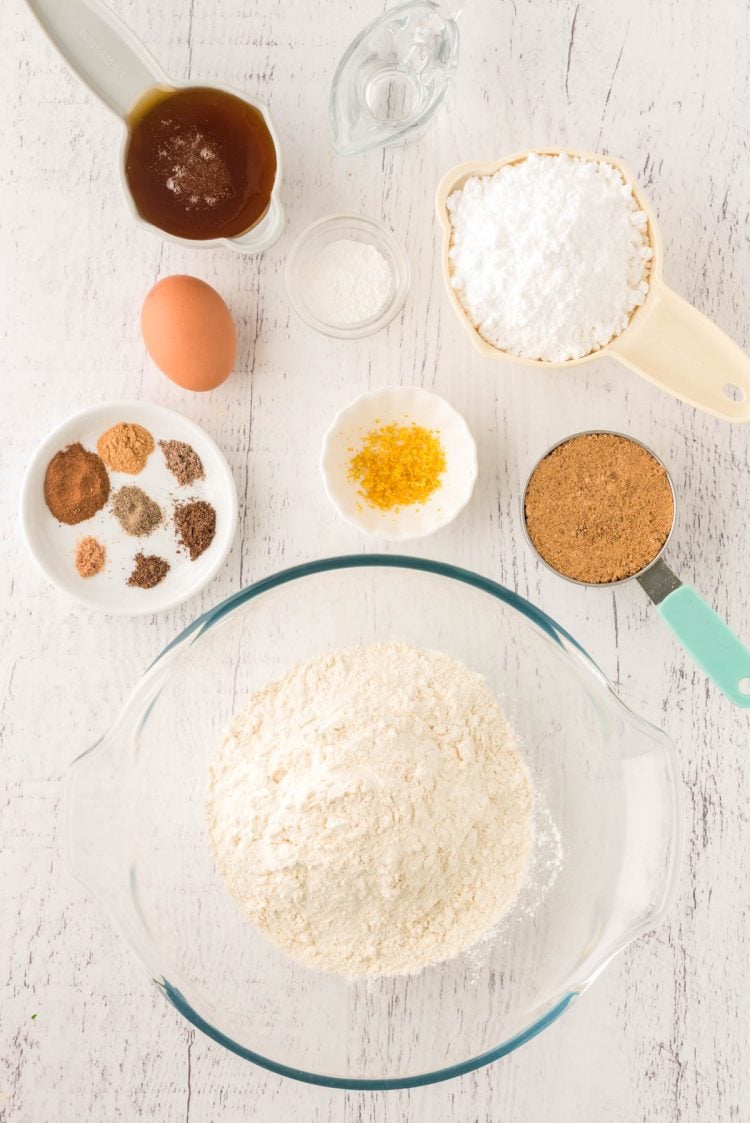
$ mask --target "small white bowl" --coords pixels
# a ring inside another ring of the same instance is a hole
[[[426,537],[449,525],[471,498],[477,475],[477,454],[474,440],[463,417],[441,397],[419,388],[406,388],[393,386],[361,395],[336,416],[324,439],[320,463],[326,494],[344,520],[367,534],[392,541]],[[384,511],[368,505],[359,493],[359,485],[348,478],[351,457],[371,429],[394,422],[405,423],[414,422],[428,429],[437,430],[445,453],[446,467],[440,486],[425,503],[406,506],[394,511]]]
[[[403,307],[411,282],[409,262],[402,247],[388,228],[373,219],[349,215],[334,215],[317,220],[301,234],[288,255],[285,271],[285,281],[288,295],[293,308],[303,321],[319,332],[340,339],[362,338],[376,332],[389,323]],[[310,260],[328,245],[341,239],[359,241],[375,247],[385,259],[392,273],[393,285],[389,300],[376,316],[359,323],[343,325],[320,320],[306,298],[305,287],[305,276]]]
[[[236,487],[227,461],[215,442],[197,424],[171,410],[142,401],[122,401],[93,406],[69,418],[47,436],[32,457],[22,483],[20,510],[22,532],[30,553],[45,576],[63,592],[85,606],[114,615],[139,615],[171,609],[203,588],[219,570],[229,553],[236,531],[238,508]],[[96,451],[97,438],[110,427],[122,421],[140,424],[152,434],[157,445],[142,472],[132,475],[109,470],[111,494],[126,484],[140,487],[161,506],[167,520],[145,538],[125,534],[108,504],[90,519],[72,526],[61,524],[51,513],[44,499],[44,482],[47,466],[56,452],[77,441],[90,451]],[[205,499],[216,509],[216,534],[210,546],[194,562],[178,545],[171,517],[174,500]],[[205,478],[189,486],[180,486],[166,465],[159,443],[163,440],[179,440],[191,445],[203,463]],[[164,557],[171,567],[163,581],[152,589],[131,588],[126,584],[137,552]],[[105,546],[107,559],[104,571],[94,577],[82,578],[75,569],[75,544],[86,536],[94,536]]]

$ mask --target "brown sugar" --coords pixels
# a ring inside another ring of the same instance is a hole
[[[611,433],[589,433],[574,437],[552,450],[536,467],[527,486],[524,514],[529,537],[542,558],[559,573],[580,582],[603,584],[633,576],[653,561],[667,541],[674,519],[674,497],[666,470],[648,450],[633,440]]]

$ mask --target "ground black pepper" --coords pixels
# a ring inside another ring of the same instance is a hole
[[[129,485],[123,487],[116,492],[112,501],[112,509],[122,528],[127,534],[137,536],[145,536],[150,534],[162,521],[163,516],[159,505],[146,494],[142,489],[136,486]]]

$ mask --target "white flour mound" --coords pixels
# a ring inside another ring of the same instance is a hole
[[[531,155],[519,164],[505,166],[492,176],[471,178],[448,198],[447,206],[452,227],[451,280],[460,302],[484,340],[514,356],[558,362],[583,356],[604,346],[625,328],[633,311],[646,300],[652,251],[647,238],[647,215],[640,209],[628,184],[612,164],[569,157]]]
[[[342,649],[302,664],[252,696],[245,710],[233,718],[229,734],[212,762],[206,811],[216,866],[242,912],[276,945],[305,965],[351,977],[413,972],[462,952],[490,929],[508,909],[519,888],[532,839],[532,788],[505,716],[482,678],[446,654],[390,643]]]

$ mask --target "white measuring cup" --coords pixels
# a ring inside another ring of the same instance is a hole
[[[655,216],[626,165],[613,157],[564,148],[544,148],[522,151],[499,161],[464,163],[453,168],[441,180],[436,193],[436,212],[443,231],[442,274],[453,306],[476,348],[485,356],[523,366],[555,368],[574,367],[609,354],[656,385],[695,407],[730,421],[750,422],[750,357],[710,320],[668,287],[662,279],[662,242]],[[648,236],[653,255],[649,279],[649,292],[642,306],[635,310],[626,328],[605,346],[582,357],[558,363],[517,357],[494,346],[483,339],[462,306],[452,285],[449,255],[452,233],[447,207],[447,199],[471,177],[492,176],[503,167],[523,162],[532,153],[554,156],[564,154],[595,162],[606,162],[619,170],[648,219]]]
[[[27,0],[28,5],[44,32],[76,75],[120,120],[123,126],[119,165],[121,186],[132,215],[136,222],[159,234],[165,240],[194,248],[224,246],[239,252],[251,254],[265,250],[277,240],[283,230],[284,216],[279,197],[281,181],[281,154],[278,139],[266,105],[230,87],[213,82],[178,82],[168,77],[151,54],[130,30],[101,0]],[[248,230],[232,238],[188,239],[173,235],[145,220],[138,212],[125,176],[125,161],[129,135],[127,120],[130,113],[149,91],[182,89],[197,86],[209,86],[237,96],[261,113],[270,132],[276,152],[277,170],[269,205],[262,217]]]

